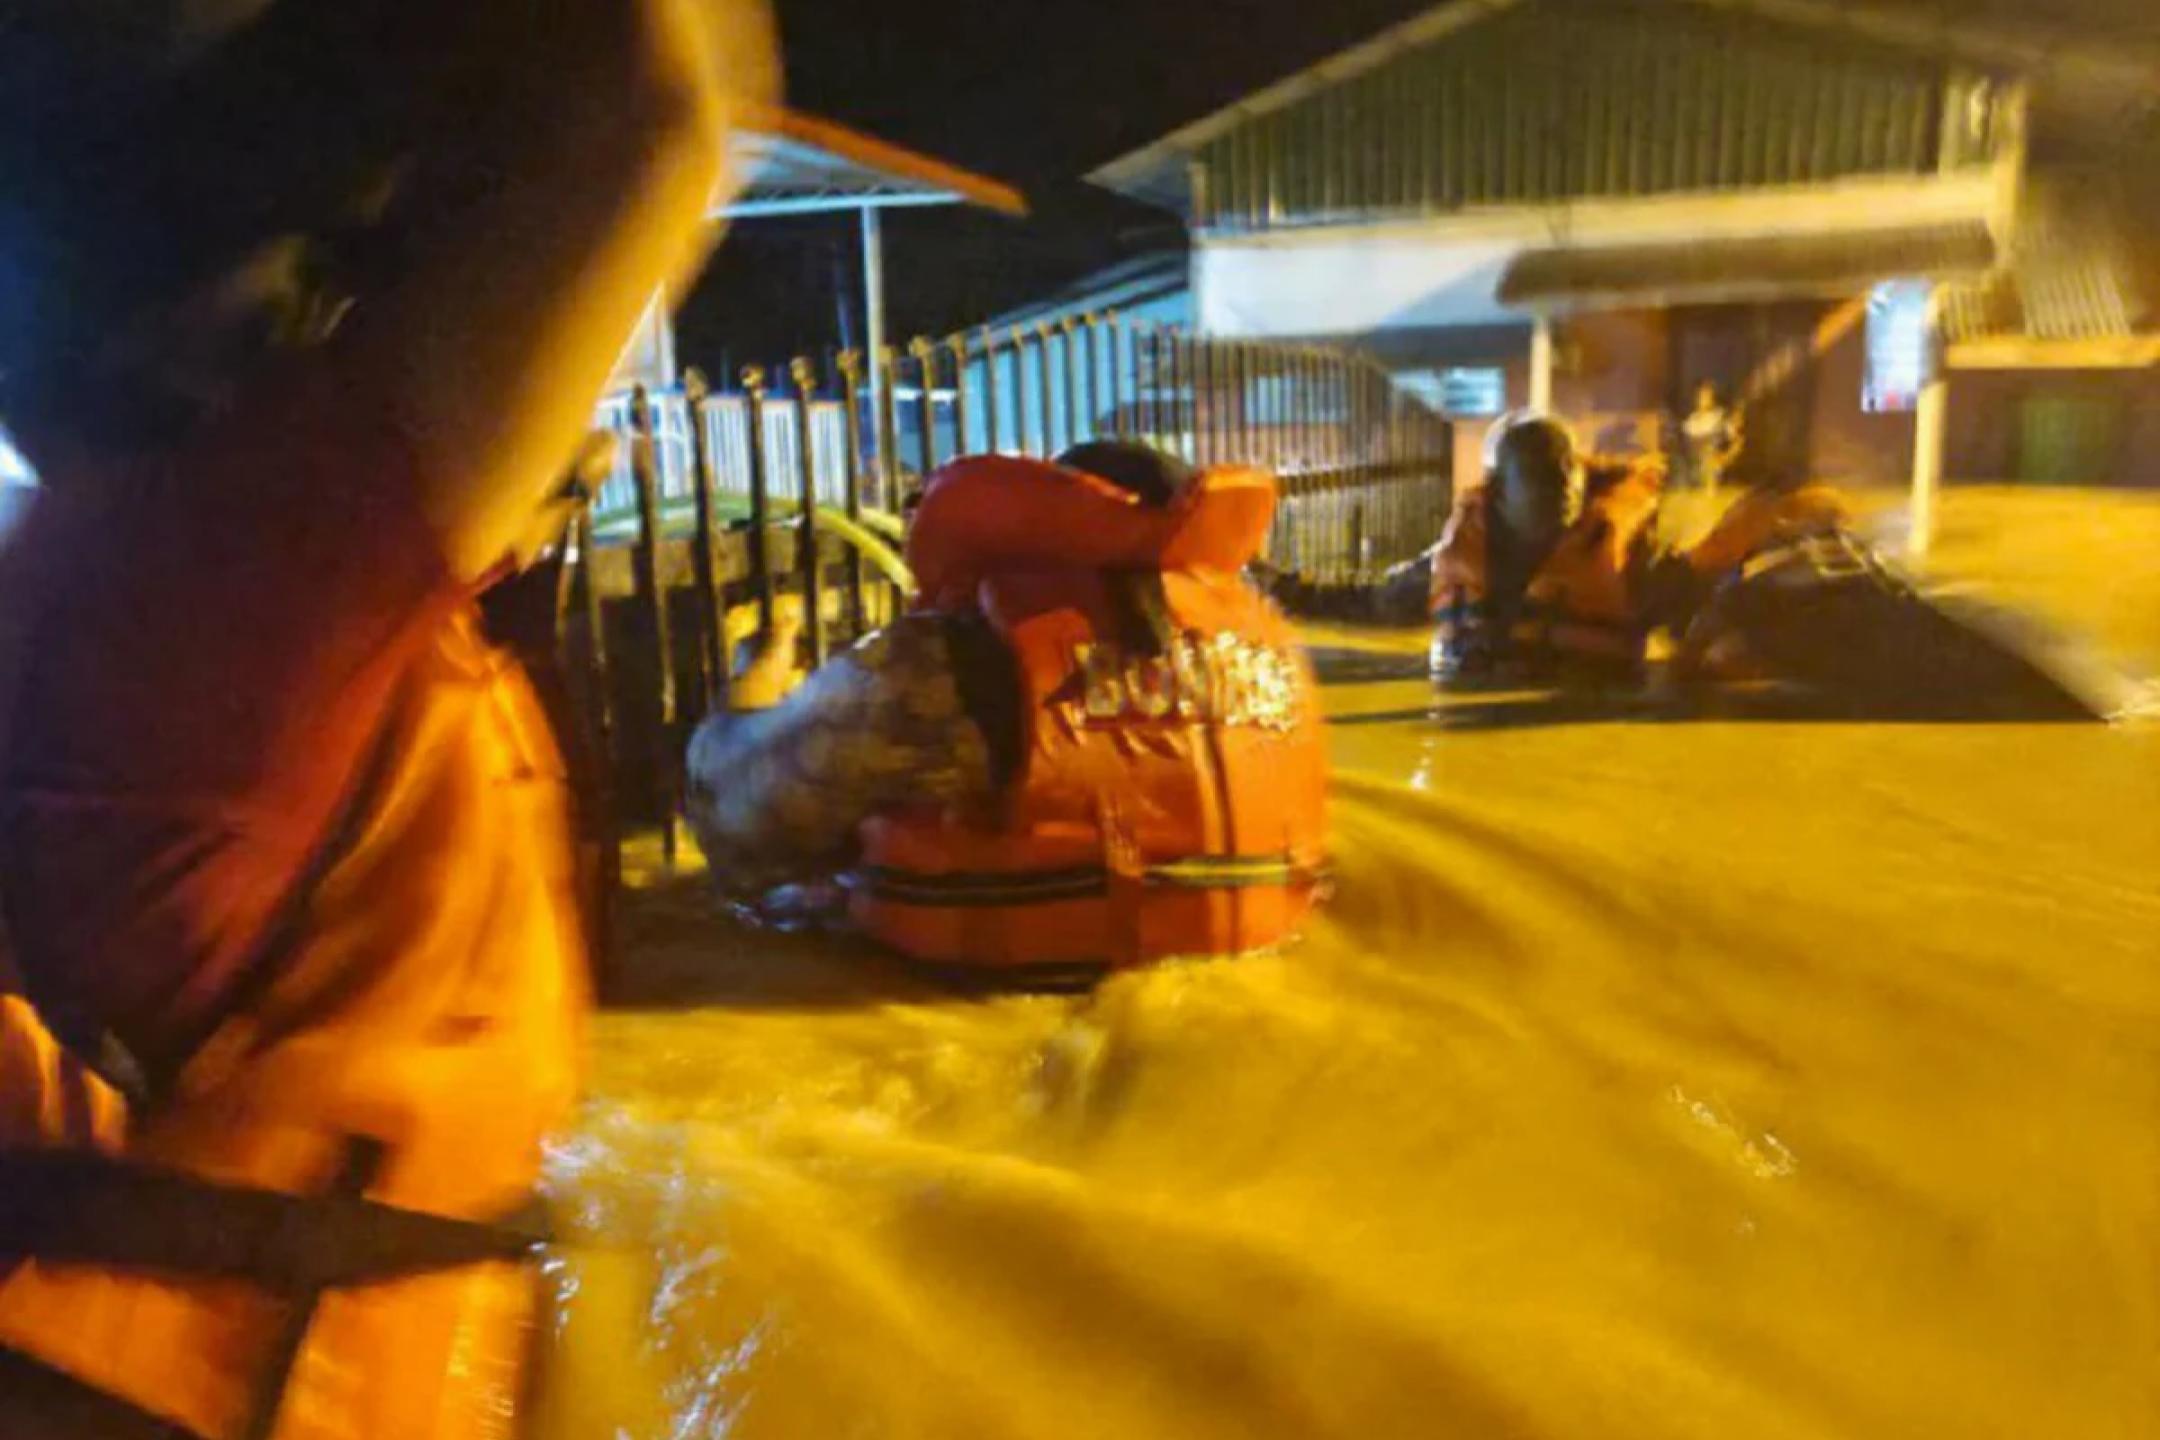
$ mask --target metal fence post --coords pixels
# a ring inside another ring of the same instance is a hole
[[[1075,321],[1069,316],[1060,320],[1058,327],[1062,338],[1062,351],[1065,382],[1066,420],[1066,449],[1081,442],[1084,438],[1082,426],[1080,398],[1081,393],[1080,356]]]
[[[652,792],[646,797],[662,827],[663,865],[672,870],[677,848],[671,742],[676,739],[677,705],[669,631],[667,598],[659,575],[660,519],[658,505],[658,472],[652,403],[644,386],[637,386],[631,399],[632,465],[638,525],[632,560],[635,603],[644,642],[650,646],[657,685],[656,732],[640,738],[650,749],[646,758]]]
[[[1175,326],[1165,326],[1161,332],[1158,353],[1160,368],[1157,378],[1157,396],[1163,448],[1182,456],[1185,449],[1187,399],[1183,392],[1182,357],[1182,338]]]
[[[898,511],[903,499],[901,494],[896,387],[898,366],[896,351],[887,345],[870,356],[870,364],[874,367],[880,464],[879,501],[885,509]]]
[[[955,448],[954,458],[971,453],[970,408],[968,397],[968,376],[969,370],[967,340],[964,334],[956,334],[948,340],[947,345],[952,355],[955,393],[953,407]]]
[[[1231,458],[1237,442],[1236,427],[1234,374],[1235,342],[1224,341],[1211,344],[1211,410],[1214,420],[1213,456],[1220,463]]]
[[[1039,442],[1036,429],[1029,424],[1028,408],[1037,390],[1029,384],[1027,359],[1030,349],[1030,336],[1023,327],[1015,326],[1011,333],[1013,343],[1016,434],[1017,446],[1022,453],[1045,457],[1047,452]]]
[[[1055,387],[1051,366],[1052,349],[1051,332],[1047,323],[1039,323],[1035,327],[1038,343],[1039,366],[1038,370],[1039,396],[1042,414],[1042,439],[1041,459],[1050,459],[1060,451],[1055,431]]]
[[[861,396],[862,358],[859,352],[845,349],[836,360],[845,406],[846,460],[843,479],[844,512],[851,523],[859,525],[862,512],[862,480],[860,454],[861,418],[857,407]],[[859,637],[868,630],[865,588],[865,563],[860,549],[851,543],[848,547],[847,576],[849,617],[852,636]]]
[[[692,450],[693,508],[692,571],[698,597],[699,654],[705,680],[703,700],[706,711],[725,707],[727,692],[723,606],[715,569],[714,493],[716,488],[715,466],[704,423],[709,387],[703,372],[693,366],[684,372],[683,389]]]
[[[617,738],[603,606],[594,559],[595,535],[590,501],[576,513],[570,533],[575,550],[575,602],[582,616],[585,639],[582,654],[570,653],[565,667],[575,702],[583,714],[590,746],[595,789],[591,819],[598,851],[603,904],[616,887],[621,871],[621,833],[618,804],[619,783]],[[559,598],[559,633],[565,629],[572,597],[567,586]]]
[[[823,571],[815,522],[817,505],[812,405],[818,380],[815,364],[805,355],[792,360],[789,373],[796,392],[796,415],[801,488],[796,550],[803,609],[804,635],[812,667],[823,663],[826,650],[823,622]]]
[[[1002,448],[1001,392],[998,371],[1000,360],[996,335],[992,327],[984,326],[982,332],[986,426],[986,450],[990,453],[999,453]]]
[[[1083,402],[1082,413],[1086,420],[1086,438],[1093,439],[1100,434],[1099,405],[1103,389],[1099,372],[1100,354],[1098,318],[1091,313],[1083,318],[1084,351],[1085,359],[1082,390]]]
[[[1311,351],[1301,349],[1296,358],[1300,395],[1300,450],[1302,467],[1307,478],[1300,519],[1299,553],[1316,580],[1320,578],[1324,567],[1321,483],[1324,471],[1321,461],[1321,414],[1319,402],[1319,363]]]
[[[1113,309],[1106,312],[1109,364],[1108,392],[1113,436],[1120,439],[1128,438],[1131,427],[1126,411],[1126,391],[1124,382],[1123,359],[1125,351],[1123,323],[1117,311]]]
[[[936,382],[936,348],[927,338],[918,336],[910,342],[909,351],[917,363],[919,382],[919,412],[920,430],[918,440],[919,482],[925,482],[936,469],[936,422],[934,393]]]
[[[1192,417],[1190,461],[1203,467],[1210,463],[1214,412],[1210,372],[1213,347],[1206,338],[1194,335],[1186,338],[1184,354]]]
[[[741,376],[748,429],[749,478],[749,577],[758,607],[760,645],[769,639],[774,629],[775,588],[767,542],[767,528],[770,519],[769,460],[766,449],[765,394],[766,372],[760,367],[745,367]]]
[[[1142,438],[1151,445],[1160,445],[1159,418],[1160,331],[1152,325],[1142,328],[1136,325],[1133,336],[1134,364],[1134,403],[1138,430]]]

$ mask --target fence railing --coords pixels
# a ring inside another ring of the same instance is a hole
[[[694,371],[679,388],[610,397],[598,422],[625,435],[617,466],[573,531],[556,592],[556,625],[567,690],[600,747],[622,820],[664,822],[675,809],[676,762],[689,730],[707,710],[725,705],[732,662],[730,622],[768,634],[783,591],[801,595],[805,663],[887,619],[900,603],[899,512],[920,478],[958,455],[990,451],[1051,457],[1082,441],[1117,437],[1153,443],[1202,466],[1242,463],[1274,472],[1283,492],[1268,559],[1323,583],[1351,582],[1416,553],[1436,538],[1451,499],[1449,427],[1365,358],[1342,352],[1207,338],[1127,322],[1113,315],[1003,332],[979,330],[868,357],[851,352],[743,372],[729,391],[712,392]]]
[[[1343,352],[1202,337],[1126,322],[1113,315],[1001,332],[987,329],[884,351],[872,376],[867,358],[846,353],[772,372],[755,399],[742,388],[692,397],[679,388],[648,395],[658,503],[664,523],[686,524],[704,452],[705,482],[730,518],[747,518],[753,468],[763,465],[769,497],[791,512],[801,501],[806,467],[818,505],[845,506],[852,486],[867,509],[894,510],[919,477],[961,454],[995,451],[1049,457],[1081,441],[1112,437],[1145,440],[1200,464],[1251,463],[1278,475],[1286,497],[1270,557],[1330,580],[1349,579],[1428,544],[1450,487],[1447,425],[1365,358]],[[636,484],[628,448],[596,501],[596,526],[604,543],[635,532]],[[629,434],[634,396],[617,394],[602,404],[599,424]]]

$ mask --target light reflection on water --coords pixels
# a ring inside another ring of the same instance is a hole
[[[2160,1410],[2160,886],[2160,734],[2078,727],[1594,723],[1438,732],[1419,681],[1376,678],[1334,692],[1338,710],[1410,716],[1336,731],[1339,897],[1302,946],[1280,955],[1118,977],[1094,996],[951,1000],[841,940],[724,931],[694,889],[649,896],[632,911],[645,1009],[601,1017],[585,1125],[558,1152],[556,1186],[586,1246],[555,1389],[580,1413],[554,1433],[695,1436],[2007,1436],[2145,1434]]]

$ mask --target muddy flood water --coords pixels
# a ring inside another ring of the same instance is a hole
[[[1651,721],[1634,715],[1436,704],[1410,637],[1314,635],[1331,680],[1338,897],[1306,939],[1280,955],[1127,974],[1087,997],[950,998],[845,938],[756,935],[719,920],[693,877],[650,881],[627,908],[628,1003],[597,1020],[588,1107],[554,1159],[554,1191],[577,1242],[558,1268],[566,1299],[549,1377],[553,1435],[788,1437],[2091,1437],[2160,1435],[2160,735],[2142,727]],[[2118,652],[2142,651],[2160,590],[2148,576],[2141,609],[2113,591],[2067,618],[2103,625]],[[2008,587],[2025,600],[2083,566],[2023,558]]]

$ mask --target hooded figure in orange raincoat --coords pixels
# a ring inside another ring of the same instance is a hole
[[[481,633],[474,596],[562,529],[561,474],[590,425],[592,402],[656,288],[683,280],[707,247],[730,104],[769,68],[763,18],[722,0],[573,0],[536,27],[528,7],[478,0],[429,7],[260,0],[123,8],[28,0],[0,50],[0,175],[13,206],[0,273],[33,280],[0,342],[0,409],[43,483],[28,525],[1,554],[0,869],[7,955],[0,1022],[0,1436],[181,1440],[480,1439],[514,1432],[537,1315],[531,1201],[544,1142],[574,1099],[588,959],[563,770],[545,718],[519,668]]]
[[[909,534],[908,555],[922,593],[919,609],[827,665],[776,710],[710,719],[691,744],[689,811],[718,881],[739,893],[844,872],[855,921],[874,938],[958,978],[1052,986],[1087,983],[1109,969],[1176,955],[1227,955],[1273,944],[1295,933],[1324,878],[1325,763],[1315,683],[1288,624],[1240,573],[1266,538],[1277,495],[1270,477],[1244,469],[1189,472],[1176,460],[1136,445],[1090,444],[1055,464],[993,456],[959,460],[931,478]]]

